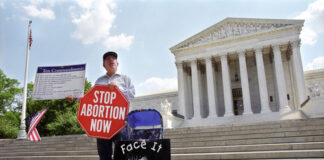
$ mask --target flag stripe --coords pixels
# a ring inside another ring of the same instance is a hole
[[[30,124],[30,129],[35,128],[33,127],[37,127],[36,126],[39,122],[43,115],[44,115],[48,108],[45,109],[37,113],[37,116],[33,118]]]
[[[39,122],[44,114],[45,114],[48,109],[49,108],[46,108],[38,112],[32,116],[30,117],[32,118],[29,123],[30,123],[28,134],[27,133],[28,140],[33,141],[40,141],[41,139],[37,130],[36,127]]]

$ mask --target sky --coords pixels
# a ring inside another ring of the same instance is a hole
[[[17,79],[22,85],[24,81],[25,63],[27,47],[28,23],[32,19],[31,27],[33,40],[30,52],[28,75],[28,82],[34,82],[37,68],[41,66],[53,66],[79,64],[86,64],[86,78],[93,84],[98,77],[105,74],[105,70],[102,65],[102,55],[107,51],[112,50],[118,52],[119,71],[129,76],[135,86],[137,96],[151,93],[177,89],[177,73],[174,56],[169,49],[175,45],[228,17],[245,18],[299,19],[306,20],[300,37],[302,41],[301,48],[301,54],[304,70],[324,68],[324,0],[198,0],[28,0],[0,0],[0,69],[10,78]]]

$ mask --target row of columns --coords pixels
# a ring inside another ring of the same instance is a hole
[[[287,93],[285,81],[283,64],[281,56],[280,46],[277,44],[275,45],[271,45],[274,56],[274,62],[275,74],[279,106],[281,111],[288,108],[288,102],[286,97]],[[263,59],[262,47],[256,47],[254,49],[256,60],[257,73],[261,106],[261,113],[271,112],[269,101],[266,78]],[[233,106],[233,101],[230,75],[227,54],[220,55],[222,74],[223,89],[225,109],[225,117],[234,115]],[[212,64],[212,57],[204,58],[206,65],[207,88],[209,112],[209,117],[217,117],[216,105],[217,106],[216,80]],[[243,102],[244,106],[244,114],[253,114],[251,106],[251,101],[248,76],[247,70],[245,49],[238,52],[242,91]],[[190,60],[191,73],[193,110],[194,112],[193,119],[201,118],[201,107],[200,98],[201,96],[199,90],[200,84],[198,76],[198,69],[197,60]],[[185,89],[185,82],[183,66],[183,62],[177,62],[178,78],[178,82],[179,112],[187,118],[187,110],[185,106],[186,98],[184,91]],[[292,43],[293,51],[293,61],[294,75],[296,79],[297,85],[306,86],[303,77],[303,73],[299,49],[299,41]],[[305,86],[304,88],[297,86],[299,98],[300,100],[305,99],[306,95]]]

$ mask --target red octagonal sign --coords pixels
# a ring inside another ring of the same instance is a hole
[[[98,138],[110,139],[121,130],[124,126],[129,107],[129,102],[119,90],[117,86],[111,89],[106,85],[95,85],[91,90],[86,93],[85,96],[80,99],[77,118],[78,121],[88,136]]]

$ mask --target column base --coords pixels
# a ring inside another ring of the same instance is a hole
[[[252,111],[250,112],[243,112],[243,115],[250,115],[254,114]]]
[[[287,113],[292,111],[288,105],[287,106],[281,107],[279,108],[279,112],[282,113]]]
[[[231,117],[235,115],[232,113],[225,113],[223,117]]]
[[[271,112],[273,111],[269,110],[264,110],[263,112],[262,108],[260,114],[272,113]]]
[[[210,119],[214,119],[219,117],[216,115],[212,115],[205,118]]]

